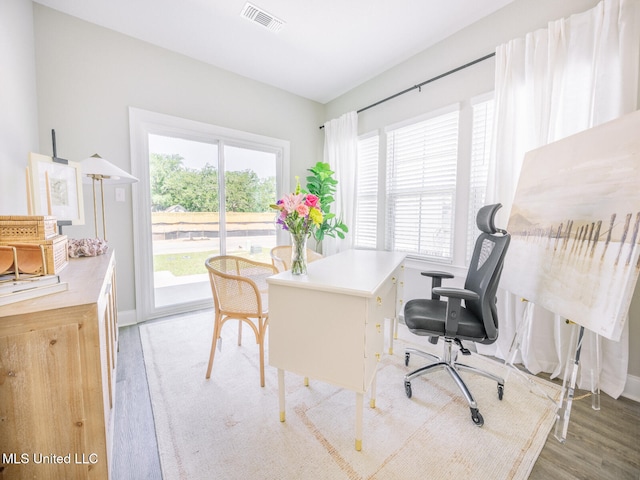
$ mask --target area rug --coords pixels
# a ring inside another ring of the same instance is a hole
[[[484,416],[484,427],[473,425],[468,407],[449,375],[444,370],[412,381],[413,397],[406,398],[403,383],[405,373],[425,362],[417,357],[405,368],[403,350],[407,344],[440,353],[442,345],[434,346],[400,328],[400,338],[394,342],[395,355],[383,355],[379,365],[375,409],[365,400],[362,451],[356,451],[354,445],[355,419],[355,393],[312,379],[306,387],[302,377],[286,373],[286,422],[279,422],[277,370],[266,365],[266,387],[260,388],[258,365],[258,348],[249,329],[245,327],[243,345],[237,346],[235,326],[225,325],[221,350],[217,352],[211,379],[205,378],[213,325],[213,313],[208,311],[141,325],[140,330],[164,480],[235,479],[302,479],[359,480],[472,478],[476,480],[527,479],[553,424],[555,413],[554,404],[540,392],[557,399],[559,387],[538,378],[523,379],[520,375],[508,375],[503,400],[498,400],[496,383],[482,377],[462,373]],[[465,363],[505,375],[505,366],[474,353]]]

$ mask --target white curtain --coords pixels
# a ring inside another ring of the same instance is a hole
[[[325,237],[322,243],[322,251],[324,255],[329,255],[351,248],[353,244],[353,229],[355,216],[357,147],[358,139],[358,114],[354,111],[342,115],[337,119],[330,120],[324,124],[325,139],[324,146],[324,162],[329,164],[335,174],[334,178],[338,181],[334,204],[331,211],[346,224],[350,231],[344,239]]]
[[[640,0],[604,0],[589,11],[550,23],[547,29],[542,29],[498,47],[496,51],[495,128],[496,133],[487,193],[488,203],[501,202],[504,206],[498,219],[500,225],[506,226],[524,155],[528,151],[636,110],[637,106],[640,39]],[[533,373],[543,371],[562,376],[567,354],[570,328],[563,319],[537,306],[523,303],[511,294],[501,291],[499,297],[501,327],[499,340],[492,346],[482,346],[477,350],[506,358],[517,326],[528,325],[523,334],[519,360]],[[622,392],[626,381],[628,362],[628,321],[620,342],[613,342],[586,332],[581,356],[582,374],[578,384],[584,389],[591,385],[587,375],[594,365],[596,341],[600,343],[601,357],[600,388],[616,399]],[[522,322],[526,315],[530,322]]]

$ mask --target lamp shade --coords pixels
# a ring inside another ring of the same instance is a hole
[[[86,159],[81,162],[81,172],[82,170],[83,183],[91,183],[92,179],[102,179],[103,183],[120,184],[134,183],[139,181],[138,179],[110,162],[104,159],[97,154],[94,155]]]

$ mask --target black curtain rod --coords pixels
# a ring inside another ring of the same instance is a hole
[[[416,89],[421,90],[422,86],[430,83],[474,65],[495,56],[495,52],[489,54],[477,59],[451,70],[432,78],[413,86],[395,94],[385,98],[367,106],[357,110],[358,114],[383,103]],[[318,128],[323,129],[325,125],[323,125]]]

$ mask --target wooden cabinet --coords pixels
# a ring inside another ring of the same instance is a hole
[[[60,275],[61,281],[69,283],[66,291],[0,307],[0,479],[46,478],[51,479],[109,479],[114,415],[118,335],[114,252],[102,256],[72,259]]]

